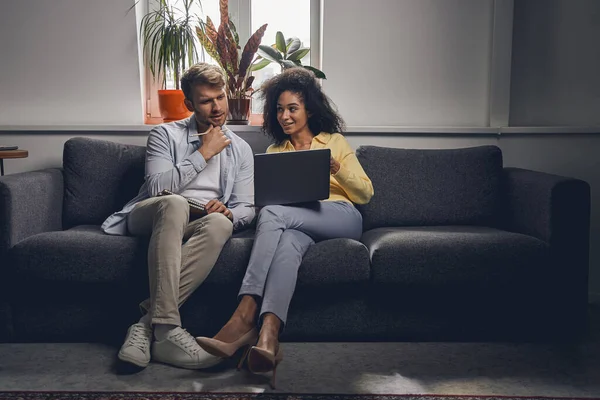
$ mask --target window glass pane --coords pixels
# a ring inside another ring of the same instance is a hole
[[[209,16],[216,28],[218,28],[220,21],[219,0],[203,0],[199,1],[194,1],[194,5],[191,12],[202,20],[206,22],[206,16]],[[185,16],[183,0],[168,0],[168,4],[174,7],[174,12],[176,16],[181,17]],[[204,50],[196,37],[199,61],[204,61],[213,64],[218,64]],[[167,89],[175,89],[172,77],[172,71],[167,72]],[[194,26],[199,25],[197,18],[196,20]]]
[[[298,37],[302,43],[302,47],[310,47],[310,0],[251,0],[251,29],[253,33],[261,26],[267,22],[268,26],[262,39],[261,44],[266,45],[270,45],[274,44],[277,31],[281,31],[286,39],[293,37]],[[252,87],[259,89],[263,81],[281,72],[281,67],[275,63],[271,63],[266,67],[253,73],[256,77]],[[255,96],[252,102],[252,113],[262,113],[262,102]],[[301,61],[303,65],[310,65],[310,52]]]

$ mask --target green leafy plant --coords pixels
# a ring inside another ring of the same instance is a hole
[[[293,37],[286,39],[281,31],[276,32],[276,43],[270,46],[260,45],[258,52],[260,57],[252,67],[252,71],[256,71],[261,69],[273,62],[277,63],[284,69],[295,67],[302,67],[315,73],[318,78],[326,79],[326,75],[320,70],[311,66],[301,65],[301,59],[309,53],[310,47],[301,47],[301,42],[299,38]]]
[[[206,52],[222,67],[227,77],[226,91],[229,99],[237,99],[250,98],[253,92],[252,83],[255,77],[251,75],[252,67],[257,60],[255,56],[268,24],[263,25],[252,34],[245,45],[243,51],[240,52],[239,37],[234,23],[230,20],[228,10],[228,0],[220,0],[220,24],[217,29],[208,15],[206,21],[200,20],[200,24],[196,30],[197,35]]]
[[[172,77],[175,88],[180,90],[180,76],[188,67],[198,62],[199,58],[195,30],[200,18],[191,10],[196,3],[201,8],[200,0],[181,0],[182,7],[167,4],[167,0],[158,0],[155,8],[142,17],[140,28],[140,34],[143,40],[143,53],[145,62],[152,74],[153,78],[162,77],[162,85],[166,87],[168,71],[172,72]]]

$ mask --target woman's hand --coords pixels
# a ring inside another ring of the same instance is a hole
[[[205,206],[205,211],[206,209],[207,214],[216,213],[214,212],[221,213],[231,220],[233,219],[231,211],[223,204],[223,203],[216,199],[213,199],[208,202]]]
[[[340,163],[332,157],[330,159],[330,173],[333,175],[337,173],[339,171],[340,167]]]

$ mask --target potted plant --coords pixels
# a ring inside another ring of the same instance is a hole
[[[145,63],[150,70],[154,79],[162,81],[162,89],[158,91],[158,97],[160,113],[165,122],[187,118],[191,113],[184,105],[184,95],[180,87],[180,76],[188,67],[198,62],[199,58],[195,31],[200,19],[193,11],[194,6],[201,7],[200,0],[180,0],[178,7],[168,4],[167,0],[157,0],[156,8],[148,12],[141,20],[140,32],[143,42],[143,54]],[[175,89],[167,89],[167,79],[172,79]]]
[[[230,20],[228,10],[228,0],[220,0],[220,26],[216,28],[211,19],[207,16],[206,21],[200,20],[200,24],[196,30],[197,35],[206,52],[218,63],[225,72],[227,81],[226,89],[229,105],[229,113],[227,123],[232,124],[249,124],[251,97],[253,92],[252,83],[254,78],[251,74],[252,68],[257,60],[255,56],[268,24],[263,25],[252,34],[245,45],[243,51],[240,52],[239,37],[234,23]]]
[[[325,74],[320,70],[311,66],[303,65],[300,60],[310,52],[310,47],[301,47],[301,42],[299,38],[295,37],[291,37],[286,40],[282,32],[278,31],[276,34],[276,43],[270,46],[260,45],[258,51],[259,57],[256,63],[253,67],[253,71],[260,70],[273,62],[277,63],[281,66],[282,70],[285,69],[299,66],[314,72],[317,78],[326,79]]]

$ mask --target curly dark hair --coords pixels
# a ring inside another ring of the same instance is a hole
[[[280,144],[290,137],[285,134],[277,119],[277,102],[282,92],[289,91],[301,97],[303,101],[308,115],[308,126],[313,135],[317,135],[321,132],[340,133],[344,130],[345,123],[337,111],[334,104],[322,90],[313,72],[301,67],[285,69],[281,74],[275,76],[264,83],[261,88],[261,97],[264,101],[263,115],[264,119],[262,129],[276,144]]]

